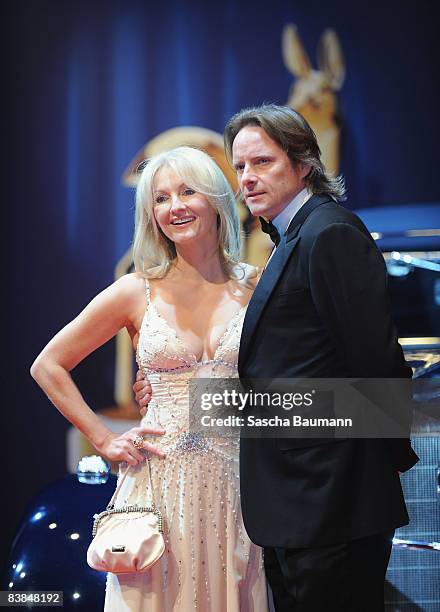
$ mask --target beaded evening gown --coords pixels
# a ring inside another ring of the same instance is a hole
[[[239,342],[246,307],[239,310],[228,325],[212,360],[200,362],[188,351],[176,332],[159,313],[151,301],[147,284],[147,306],[140,332],[137,351],[137,363],[151,381],[154,396],[141,425],[161,425],[166,431],[166,435],[150,440],[165,450],[166,458],[150,457],[153,499],[163,514],[166,549],[162,558],[147,573],[124,575],[107,574],[105,612],[267,612],[268,606],[261,549],[250,542],[243,525],[240,507],[239,480],[239,438],[200,438],[188,431],[189,400],[188,384],[195,377],[236,377]],[[131,469],[118,495],[116,506],[150,501],[148,466],[142,465]]]

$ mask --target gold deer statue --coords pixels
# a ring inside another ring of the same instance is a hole
[[[297,27],[291,23],[284,27],[282,38],[282,52],[285,65],[292,75],[296,78],[291,88],[287,104],[304,116],[315,132],[322,154],[322,159],[327,172],[338,173],[340,158],[340,130],[338,116],[336,92],[342,87],[345,77],[345,66],[342,52],[338,37],[335,31],[331,29],[325,30],[319,42],[317,52],[317,60],[318,70],[313,69],[306,51],[299,36]]]
[[[322,154],[322,160],[327,171],[337,174],[339,170],[340,154],[340,130],[338,117],[336,92],[342,87],[345,77],[345,68],[343,56],[338,37],[334,30],[328,29],[324,31],[318,44],[317,57],[318,70],[313,69],[305,48],[299,36],[297,27],[293,24],[286,24],[282,34],[282,55],[286,67],[295,78],[290,91],[287,105],[302,114],[315,131]],[[263,267],[272,246],[267,236],[259,231],[258,221],[248,218],[247,223],[251,228],[246,248],[247,260],[254,265]]]

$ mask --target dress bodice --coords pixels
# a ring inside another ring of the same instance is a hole
[[[190,425],[192,395],[190,384],[191,380],[221,378],[226,379],[238,377],[237,367],[240,338],[246,307],[240,308],[232,318],[220,339],[212,359],[201,361],[188,349],[175,330],[159,312],[151,300],[148,282],[146,280],[147,304],[140,331],[137,349],[137,362],[140,369],[149,379],[152,389],[152,396],[147,413],[142,420],[142,426],[163,427],[167,434],[163,437],[150,438],[149,441],[160,447],[166,452],[184,450],[190,447],[205,452],[220,444],[225,452],[228,446],[230,454],[235,452],[234,446],[238,443],[238,438],[233,440],[208,439],[194,434],[194,429]]]
[[[149,377],[153,373],[166,373],[173,377],[189,373],[193,376],[232,376],[237,369],[238,352],[243,321],[246,310],[246,306],[239,309],[232,318],[221,337],[214,354],[213,359],[200,361],[186,346],[175,330],[158,311],[155,305],[151,300],[148,282],[146,280],[146,288],[147,304],[140,331],[136,357],[139,368]]]

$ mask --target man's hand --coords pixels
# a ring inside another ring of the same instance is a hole
[[[135,397],[135,399],[140,408],[140,413],[143,417],[147,413],[148,405],[152,396],[152,389],[149,380],[144,378],[142,372],[138,369],[136,376],[136,381],[133,386],[133,390]]]

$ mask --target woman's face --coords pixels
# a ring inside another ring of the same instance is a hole
[[[214,247],[217,243],[217,212],[210,203],[207,197],[188,187],[182,180],[171,168],[164,166],[156,173],[153,185],[153,208],[154,216],[159,227],[168,238],[177,245],[184,245],[195,240],[211,242]]]

